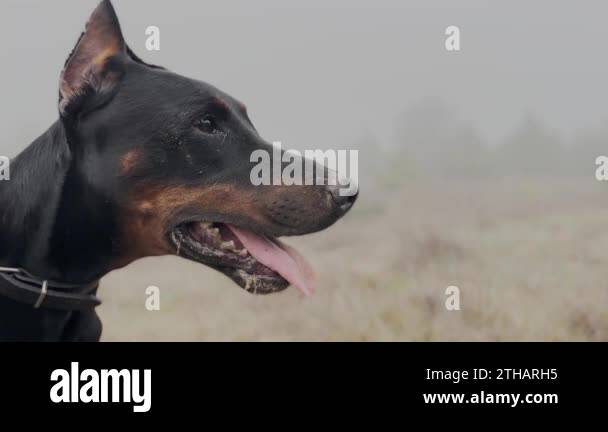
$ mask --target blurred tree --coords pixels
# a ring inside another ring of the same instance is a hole
[[[474,127],[458,118],[457,114],[450,108],[438,100],[428,99],[413,105],[404,113],[398,126],[398,147],[397,152],[406,157],[411,158],[419,173],[424,176],[447,177],[476,177],[487,173],[488,150]]]
[[[494,172],[499,175],[518,175],[533,176],[562,175],[567,171],[567,156],[564,148],[556,134],[551,132],[538,117],[532,114],[527,114],[522,122],[495,152],[493,163]]]

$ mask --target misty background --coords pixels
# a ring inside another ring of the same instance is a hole
[[[127,43],[143,60],[210,83],[245,102],[254,125],[268,141],[281,141],[286,149],[359,149],[361,198],[346,219],[322,234],[288,241],[305,250],[320,274],[321,286],[315,299],[303,301],[292,291],[265,299],[246,296],[221,276],[192,263],[169,257],[144,260],[103,278],[105,340],[214,339],[240,340],[277,339],[300,340],[465,340],[608,340],[607,239],[606,186],[595,180],[595,157],[608,154],[608,51],[608,4],[604,1],[345,0],[165,1],[113,0]],[[4,0],[0,6],[0,155],[15,156],[57,119],[57,85],[60,71],[97,0]],[[146,285],[173,286],[163,294],[163,310],[153,317],[143,309],[142,291]],[[443,291],[452,284],[463,289],[463,313],[450,315],[443,307]],[[445,28],[454,25],[461,29],[461,52],[445,51]],[[161,51],[147,51],[145,29],[152,25],[160,27]]]
[[[434,166],[433,174],[517,169],[517,173],[537,169],[592,174],[596,155],[603,150],[601,143],[606,136],[608,57],[606,53],[608,4],[601,1],[372,1],[351,0],[307,1],[150,1],[118,0],[114,1],[127,42],[145,60],[213,84],[246,102],[255,125],[268,140],[278,140],[290,148],[360,148],[362,163],[372,163],[380,151],[395,151],[410,157],[421,171]],[[2,65],[0,85],[4,101],[0,106],[0,125],[3,131],[2,150],[12,157],[40,134],[57,118],[57,83],[60,70],[97,1],[4,0],[0,16],[0,61]],[[461,52],[445,51],[445,28],[456,24],[461,29]],[[161,51],[145,50],[145,29],[152,24],[161,28]],[[523,162],[522,152],[528,156],[526,166],[510,167]]]

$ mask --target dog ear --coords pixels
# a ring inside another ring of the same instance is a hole
[[[126,56],[126,47],[115,11],[109,0],[103,0],[92,14],[87,23],[86,28],[66,62],[60,78],[59,95],[59,109],[61,116],[73,115],[85,109],[90,109],[108,100],[113,94],[122,75],[124,60]]]

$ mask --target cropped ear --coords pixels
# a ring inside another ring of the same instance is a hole
[[[98,6],[92,14],[80,39],[66,62],[60,78],[59,95],[59,110],[62,117],[78,114],[84,110],[91,110],[111,98],[123,73],[126,48],[116,13],[110,1],[104,0]]]

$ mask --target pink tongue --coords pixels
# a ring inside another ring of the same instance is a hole
[[[262,264],[270,268],[278,273],[307,296],[313,295],[315,284],[315,275],[311,266],[296,250],[289,246],[277,241],[280,246],[266,238],[236,227],[231,225],[227,225],[234,233],[243,244],[248,251]]]

